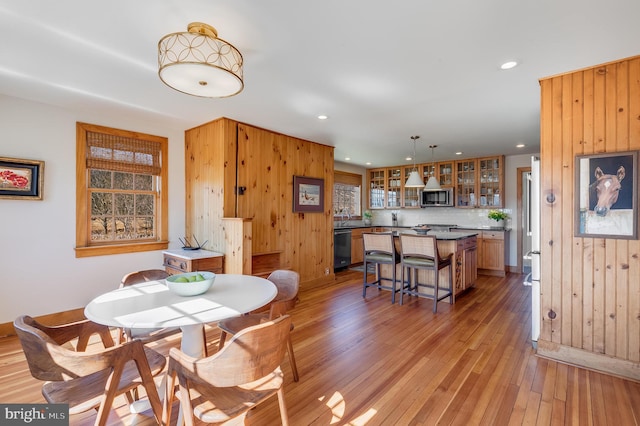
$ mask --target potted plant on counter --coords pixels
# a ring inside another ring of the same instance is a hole
[[[372,219],[373,215],[371,211],[370,210],[366,210],[363,214],[363,221],[365,226],[370,226],[372,223]]]
[[[504,226],[504,220],[508,219],[508,214],[505,212],[498,210],[491,209],[488,214],[488,218],[494,220],[498,222],[498,226]]]

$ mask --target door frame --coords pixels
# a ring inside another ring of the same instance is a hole
[[[521,167],[517,168],[517,215],[518,219],[517,236],[517,266],[516,266],[518,273],[522,273],[523,265],[523,255],[522,250],[523,232],[522,213],[523,205],[522,201],[523,193],[523,179],[522,177],[524,172],[531,172],[531,167],[529,166],[527,167]]]

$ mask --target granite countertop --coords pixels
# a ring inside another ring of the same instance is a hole
[[[435,236],[437,240],[458,240],[470,237],[477,236],[477,232],[463,232],[453,231],[447,232],[449,231],[428,231],[426,235]],[[402,231],[403,234],[409,234],[422,235],[417,232],[413,230],[408,230],[406,231]],[[398,233],[394,231],[394,235],[398,235]]]

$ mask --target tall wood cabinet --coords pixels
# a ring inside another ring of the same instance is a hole
[[[186,235],[195,235],[199,241],[208,240],[207,249],[225,254],[225,265],[246,248],[251,254],[242,260],[241,273],[266,274],[274,269],[293,269],[300,273],[302,282],[323,279],[333,271],[331,194],[333,186],[333,148],[288,136],[225,118],[221,118],[186,131],[185,137],[186,215]],[[293,176],[320,178],[324,181],[324,211],[320,213],[293,213]],[[229,218],[240,218],[250,223],[248,236],[241,225],[237,227],[241,235],[231,235]]]

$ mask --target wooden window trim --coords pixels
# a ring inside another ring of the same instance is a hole
[[[76,241],[75,253],[77,258],[148,251],[168,249],[168,139],[164,137],[117,129],[90,124],[77,122],[76,127]],[[87,132],[96,132],[137,139],[144,139],[160,143],[161,151],[161,163],[159,196],[157,214],[157,237],[155,241],[147,242],[136,241],[131,243],[117,244],[89,245],[90,237],[87,218],[88,210],[88,189],[86,155],[86,138]]]
[[[358,174],[340,171],[334,170],[334,184],[343,184],[361,187],[360,200],[361,208],[362,210],[362,200],[364,188],[362,179],[362,175]],[[354,220],[361,220],[363,216],[360,215],[356,216],[352,216],[351,219]],[[342,219],[340,215],[334,215],[334,220]]]

